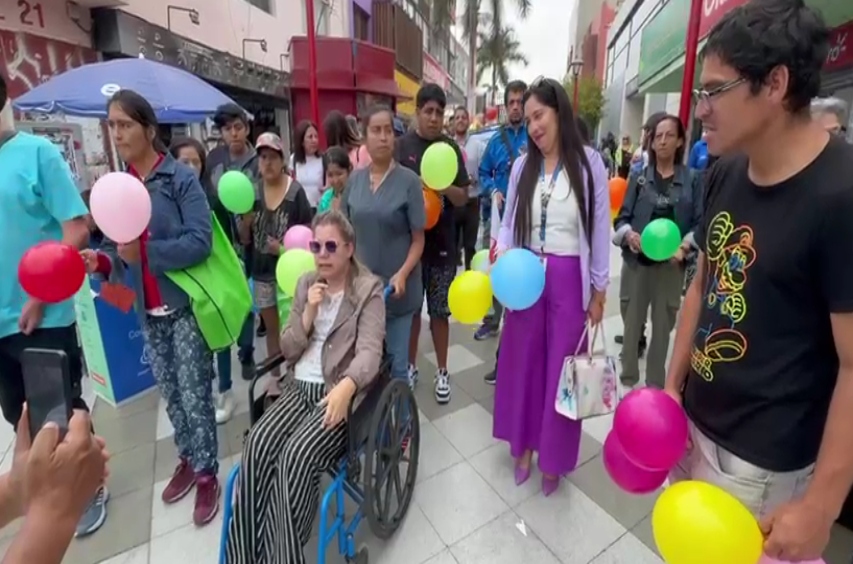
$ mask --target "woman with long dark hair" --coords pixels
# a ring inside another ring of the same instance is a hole
[[[293,177],[304,189],[311,207],[315,209],[319,203],[323,192],[325,179],[323,173],[322,153],[320,149],[318,128],[314,123],[304,119],[297,126],[295,132],[293,153],[290,158],[289,169]]]
[[[193,518],[196,525],[206,524],[214,518],[219,509],[218,443],[211,385],[212,355],[193,314],[189,297],[166,273],[189,268],[207,260],[212,248],[211,214],[207,198],[196,174],[189,168],[175,160],[158,136],[158,124],[153,108],[143,97],[131,90],[119,90],[108,102],[108,124],[115,145],[129,172],[145,184],[151,196],[152,213],[148,228],[139,239],[122,245],[105,240],[104,252],[84,251],[83,255],[90,272],[123,281],[125,268],[129,271],[147,355],[174,432],[179,462],[161,497],[166,504],[178,502],[195,487],[196,494]]]
[[[543,474],[542,492],[548,496],[557,489],[560,477],[574,469],[577,462],[582,423],[562,417],[553,408],[559,380],[566,357],[585,347],[584,330],[588,323],[594,325],[601,322],[609,276],[609,240],[610,226],[607,171],[600,156],[580,138],[570,102],[562,85],[551,79],[541,79],[530,86],[524,97],[524,109],[529,138],[527,154],[516,160],[512,170],[497,248],[499,254],[512,247],[527,248],[539,255],[546,273],[545,289],[537,303],[527,310],[507,311],[501,343],[495,401],[494,436],[510,443],[511,452],[516,461],[515,478],[518,485],[529,479],[534,451],[538,453],[538,465]]]
[[[206,152],[201,142],[193,138],[187,137],[179,137],[172,140],[169,150],[174,158],[193,169],[206,193],[209,205],[221,227],[230,241],[234,241],[234,220],[232,215],[224,206],[219,199],[206,166]],[[232,384],[231,371],[232,367],[231,348],[215,352],[216,366],[218,381],[218,393],[215,399],[216,403],[216,420],[218,424],[223,424],[230,420],[236,406],[232,391]]]
[[[331,111],[324,120],[323,127],[328,147],[341,147],[347,151],[353,168],[356,170],[367,167],[371,162],[371,158],[360,134],[357,126],[352,123],[356,119],[352,116],[346,116],[338,111]]]
[[[695,247],[693,232],[700,220],[702,209],[702,174],[692,170],[683,164],[686,147],[686,135],[681,121],[674,115],[664,115],[649,125],[649,164],[638,173],[632,174],[622,207],[614,223],[615,228],[614,243],[622,247],[623,267],[620,283],[628,286],[621,293],[627,297],[622,357],[622,383],[629,387],[639,383],[639,351],[636,345],[641,338],[650,307],[652,332],[646,367],[646,384],[663,389],[665,381],[665,365],[670,336],[680,304],[684,278],[685,259]],[[640,244],[640,234],[651,221],[662,218],[670,219],[678,225],[683,240],[681,246],[672,259],[660,262],[651,259],[643,254]]]

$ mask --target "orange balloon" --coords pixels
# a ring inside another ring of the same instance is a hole
[[[627,181],[623,178],[616,176],[609,181],[610,207],[612,211],[618,211],[621,207],[623,203],[628,185]]]
[[[434,191],[429,189],[424,189],[423,191],[426,216],[426,221],[425,228],[428,230],[433,228],[438,223],[442,209],[441,197]]]

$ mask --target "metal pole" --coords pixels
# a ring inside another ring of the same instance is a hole
[[[700,23],[701,21],[703,0],[692,0],[690,10],[685,47],[685,60],[680,102],[679,117],[685,127],[689,130],[691,121],[692,93],[695,75],[698,49]]]
[[[317,42],[315,26],[314,0],[305,0],[306,8],[307,36],[308,42],[309,64],[309,91],[312,121],[318,126],[322,145],[322,129],[320,125],[319,95],[318,91],[317,68]]]
[[[578,75],[575,75],[573,82],[573,109],[576,114],[578,111],[579,92]]]

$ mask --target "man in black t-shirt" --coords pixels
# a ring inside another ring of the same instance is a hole
[[[449,342],[449,318],[448,293],[450,285],[456,274],[457,262],[457,242],[453,206],[465,206],[468,199],[467,188],[470,183],[461,151],[454,141],[445,135],[442,130],[446,100],[445,92],[437,84],[425,84],[416,95],[417,119],[416,128],[398,139],[396,143],[396,159],[399,164],[410,169],[420,176],[420,167],[423,156],[429,146],[437,142],[448,143],[456,151],[458,171],[454,184],[441,192],[442,210],[437,224],[426,231],[422,263],[423,286],[425,291],[431,330],[438,368],[435,377],[435,396],[438,403],[445,404],[450,401],[451,393],[450,382],[447,370],[447,357]],[[410,382],[417,382],[416,360],[421,321],[420,313],[415,313],[410,340]]]
[[[703,121],[710,154],[724,155],[708,174],[703,219],[695,234],[700,253],[696,277],[686,295],[668,374],[666,391],[683,404],[691,422],[690,451],[672,473],[674,479],[690,478],[712,482],[734,495],[760,519],[767,555],[785,562],[820,558],[853,480],[853,178],[853,148],[826,133],[809,115],[809,101],[820,91],[820,69],[827,56],[829,33],[819,14],[796,0],[753,1],[726,14],[709,36],[702,57],[701,89],[697,93],[696,116]]]

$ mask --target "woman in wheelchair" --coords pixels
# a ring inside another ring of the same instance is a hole
[[[249,432],[244,448],[233,517],[229,526],[226,554],[229,564],[304,564],[303,548],[309,539],[317,508],[321,473],[340,460],[346,450],[347,433],[345,420],[351,403],[357,404],[380,370],[385,330],[385,307],[382,282],[354,259],[354,229],[340,212],[330,211],[316,217],[313,224],[314,239],[310,244],[318,272],[305,275],[299,281],[290,316],[281,336],[281,350],[291,369],[280,382],[280,395]]]

